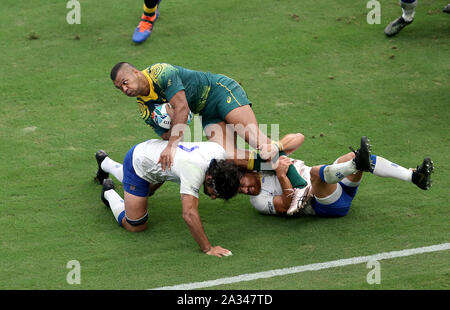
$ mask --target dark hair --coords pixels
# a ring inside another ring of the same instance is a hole
[[[117,76],[117,72],[118,73],[124,64],[128,65],[134,68],[136,68],[133,65],[127,62],[118,62],[112,69],[110,75],[111,80],[114,82]]]
[[[216,192],[219,198],[227,200],[235,196],[238,192],[240,184],[240,180],[244,173],[240,168],[232,163],[225,160],[219,160],[213,159],[210,164],[205,174],[213,178],[206,184],[213,188]]]

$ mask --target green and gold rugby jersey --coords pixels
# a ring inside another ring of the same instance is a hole
[[[168,131],[156,125],[151,118],[151,114],[156,106],[170,101],[175,94],[181,90],[185,91],[187,101],[191,112],[197,114],[201,112],[205,106],[211,87],[214,82],[214,75],[208,72],[202,72],[188,69],[178,66],[162,63],[156,63],[142,71],[149,81],[150,89],[150,93],[146,96],[138,96],[137,100],[139,104],[141,116],[147,124],[151,126],[160,137],[163,133]]]

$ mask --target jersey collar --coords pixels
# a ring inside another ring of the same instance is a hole
[[[147,102],[151,100],[155,100],[158,99],[158,96],[156,92],[155,91],[153,81],[150,76],[146,69],[141,71],[144,75],[148,81],[150,90],[149,94],[146,96],[139,96],[137,97],[145,102]]]

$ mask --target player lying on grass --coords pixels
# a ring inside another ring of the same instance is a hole
[[[415,169],[407,169],[391,162],[383,157],[371,154],[371,148],[366,137],[362,137],[359,149],[341,156],[331,165],[306,166],[303,161],[294,160],[294,165],[309,185],[302,189],[303,194],[292,201],[292,188],[285,176],[286,168],[293,160],[284,156],[280,157],[278,165],[275,172],[261,172],[247,171],[240,178],[239,193],[251,195],[250,202],[260,213],[276,215],[283,214],[292,215],[297,213],[301,215],[313,215],[325,217],[336,217],[345,216],[349,211],[352,201],[355,196],[362,178],[363,172],[368,172],[381,177],[388,177],[413,183],[423,190],[428,190],[431,186],[431,174],[433,170],[433,163],[430,158],[425,158],[422,164]]]
[[[198,210],[199,200],[199,190],[202,185],[219,198],[228,199],[235,195],[239,186],[238,169],[229,169],[230,163],[223,161],[219,163],[215,159],[224,159],[226,155],[224,149],[219,145],[213,142],[179,143],[176,150],[172,169],[163,171],[161,165],[157,163],[161,153],[167,146],[168,141],[153,139],[133,146],[127,153],[122,164],[114,161],[105,152],[101,150],[96,153],[96,158],[98,165],[98,170],[95,179],[103,185],[101,199],[111,210],[119,225],[132,232],[138,232],[146,229],[148,220],[147,203],[149,198],[160,185],[166,181],[179,182],[182,207],[182,216],[190,230],[193,237],[204,253],[220,257],[231,255],[230,251],[219,246],[212,246],[209,241],[204,231]],[[113,181],[109,177],[110,172],[116,179],[123,183],[124,193],[124,199],[115,191]],[[213,176],[215,181],[211,182]]]

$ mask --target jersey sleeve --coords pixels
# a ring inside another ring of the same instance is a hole
[[[152,65],[150,71],[150,76],[152,79],[159,87],[164,93],[166,100],[170,101],[175,94],[180,91],[185,89],[180,76],[178,69],[173,66],[169,64],[161,63]]]
[[[183,169],[180,174],[180,194],[186,194],[191,195],[199,199],[199,192],[204,180],[204,171],[192,163],[188,162],[184,162]]]
[[[273,203],[274,196],[262,193],[256,196],[252,196],[250,199],[251,203],[253,206],[259,213],[269,215],[276,215],[277,213],[274,206],[274,201]]]

